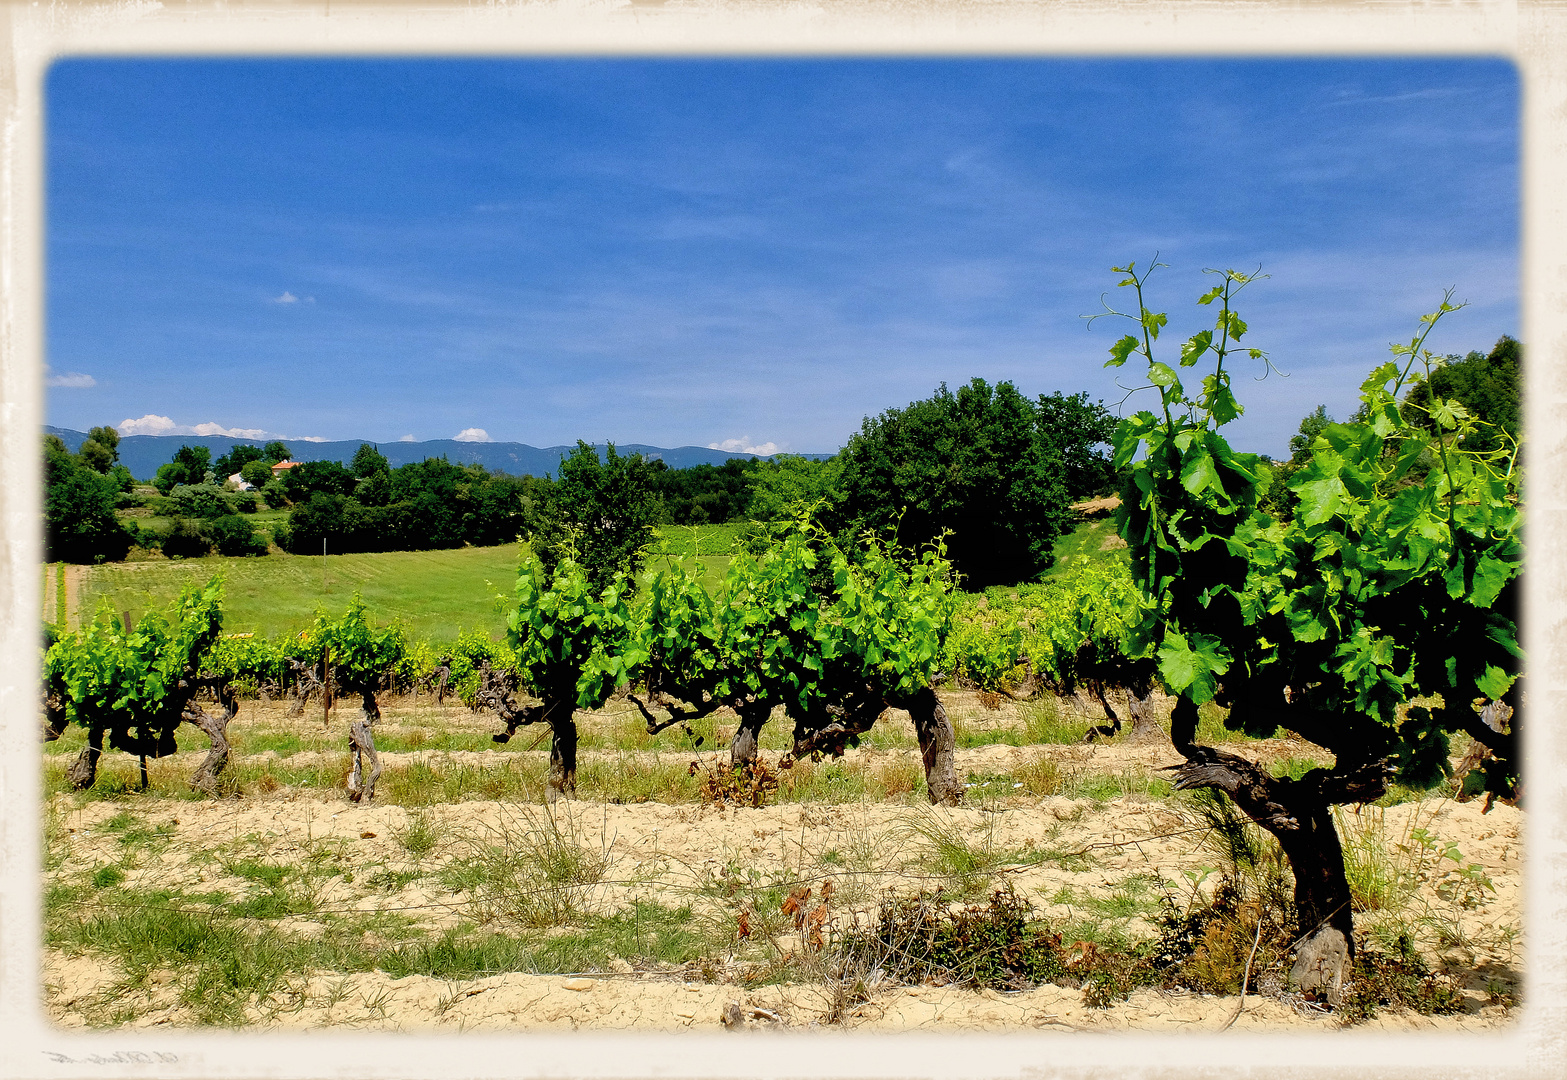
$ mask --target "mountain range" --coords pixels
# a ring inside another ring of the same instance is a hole
[[[574,446],[535,447],[517,442],[473,442],[449,440],[432,440],[417,442],[373,443],[394,467],[441,456],[456,464],[478,463],[488,469],[516,475],[552,475]],[[171,461],[181,446],[206,445],[215,461],[237,445],[263,445],[267,441],[219,436],[135,435],[121,437],[118,447],[120,460],[138,480],[151,480],[160,466]],[[704,463],[718,466],[733,458],[747,459],[756,456],[709,448],[689,446],[670,449],[640,444],[616,444],[616,451],[623,455],[639,452],[649,459],[662,460],[674,470]],[[365,439],[327,442],[286,442],[295,461],[334,460],[347,464]],[[76,430],[45,426],[43,432],[59,436],[71,452],[77,452],[88,435]],[[829,459],[829,454],[799,455],[815,459]],[[605,444],[595,444],[602,459],[606,454]]]

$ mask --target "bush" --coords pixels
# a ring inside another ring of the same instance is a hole
[[[212,520],[206,527],[207,535],[220,554],[227,556],[242,556],[265,555],[268,549],[265,540],[255,535],[253,523],[240,515],[233,514]]]
[[[236,512],[229,496],[218,484],[202,484],[190,485],[182,484],[174,486],[168,493],[169,511],[170,516],[188,517],[203,520],[210,520],[230,515]]]
[[[273,479],[265,484],[261,490],[261,495],[267,506],[272,509],[281,509],[289,503],[280,481]]]
[[[162,537],[160,545],[164,554],[170,558],[192,558],[204,556],[210,553],[212,549],[211,541],[199,522],[183,518],[174,521],[171,531]]]

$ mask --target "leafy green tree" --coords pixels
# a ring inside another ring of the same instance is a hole
[[[244,467],[249,464],[263,462],[264,454],[262,448],[249,444],[241,443],[232,447],[229,452],[218,459],[214,466],[214,472],[220,482],[237,473],[243,474]]]
[[[611,443],[602,462],[595,448],[579,439],[576,449],[561,462],[558,479],[544,492],[535,513],[531,539],[532,549],[548,574],[568,554],[580,566],[594,592],[602,591],[618,574],[634,575],[652,538],[654,526],[663,514],[652,467],[639,453],[621,457]]]
[[[352,494],[356,484],[356,476],[339,462],[331,460],[317,460],[300,464],[286,471],[281,478],[283,490],[291,502],[303,502],[313,494],[346,495]]]
[[[750,473],[751,498],[748,509],[751,517],[759,521],[782,521],[795,517],[801,509],[819,503],[834,504],[841,496],[837,486],[844,462],[841,454],[822,461],[795,455],[778,455],[768,461],[758,461]]]
[[[938,548],[918,556],[890,551],[874,538],[860,538],[852,558],[814,526],[799,517],[780,529],[774,543],[757,555],[736,553],[717,596],[710,599],[695,573],[679,565],[647,574],[633,611],[624,667],[646,688],[646,702],[632,695],[652,733],[728,706],[740,720],[731,744],[731,764],[742,769],[754,761],[761,729],[776,706],[784,706],[795,722],[791,757],[838,755],[857,741],[889,705],[908,710],[916,725],[931,802],[956,803],[962,792],[954,770],[952,725],[931,688],[951,620],[952,573]],[[663,721],[650,710],[667,708],[671,718]]]
[[[229,515],[235,512],[234,504],[226,491],[216,484],[177,485],[168,494],[167,499],[174,516],[187,517],[206,520]]]
[[[1428,413],[1440,427],[1435,434],[1407,416],[1397,401],[1416,367],[1433,362],[1424,339],[1452,304],[1422,318],[1422,330],[1362,383],[1360,420],[1324,426],[1309,445],[1310,458],[1289,483],[1300,504],[1292,521],[1280,521],[1259,508],[1259,459],[1232,451],[1218,429],[1240,414],[1227,365],[1239,352],[1264,360],[1262,351],[1238,347],[1248,329],[1232,302],[1253,277],[1227,270],[1198,303],[1221,308],[1214,327],[1180,346],[1180,367],[1211,366],[1196,394],[1188,394],[1179,371],[1153,357],[1153,344],[1167,319],[1143,303],[1147,272],[1117,268],[1137,296],[1136,330],[1111,346],[1111,366],[1141,355],[1161,406],[1123,421],[1115,436],[1116,464],[1129,470],[1117,519],[1146,602],[1128,638],[1128,653],[1155,659],[1160,680],[1174,697],[1171,740],[1186,761],[1175,773],[1176,788],[1216,788],[1277,839],[1293,867],[1300,940],[1291,979],[1301,990],[1335,1001],[1354,943],[1349,890],[1331,805],[1377,800],[1393,778],[1415,788],[1431,788],[1448,774],[1449,733],[1466,732],[1493,755],[1465,783],[1495,796],[1515,797],[1520,769],[1516,705],[1522,664],[1516,613],[1521,554],[1517,475],[1511,455],[1460,450],[1480,423],[1451,401],[1433,397]],[[1196,743],[1198,706],[1210,701],[1228,709],[1225,725],[1261,737],[1282,725],[1333,754],[1334,765],[1281,779],[1243,756]],[[1420,482],[1408,482],[1409,467],[1429,452],[1438,462]]]
[[[599,708],[628,676],[624,644],[627,637],[626,578],[616,575],[604,589],[593,589],[587,571],[566,552],[547,571],[539,558],[529,557],[521,564],[515,588],[516,604],[508,615],[508,641],[516,656],[517,670],[542,703],[514,711],[507,719],[508,731],[494,739],[504,743],[518,725],[548,722],[552,735],[547,793],[550,802],[575,792],[577,736],[573,710]]]
[[[721,465],[703,463],[683,469],[670,469],[661,459],[649,462],[665,511],[665,524],[694,525],[744,520],[751,500],[750,477],[759,462],[755,457],[748,460],[733,458]]]
[[[206,483],[206,474],[212,471],[210,449],[203,445],[192,446],[184,445],[176,453],[172,461],[159,468],[153,482],[159,491],[166,495],[178,484],[197,485]]]
[[[992,387],[978,377],[952,394],[943,383],[932,398],[867,419],[842,452],[841,501],[831,517],[843,536],[869,529],[910,549],[927,545],[947,533],[948,555],[969,589],[1032,580],[1052,565],[1054,543],[1071,525],[1065,465],[1056,445],[1039,437],[1039,409],[1007,381]]]
[[[281,441],[273,440],[264,445],[262,460],[270,465],[291,459],[291,453],[288,447]]]
[[[93,785],[106,735],[110,746],[142,757],[142,785],[147,783],[146,759],[175,753],[175,728],[187,720],[210,732],[212,719],[193,699],[202,688],[215,689],[223,701],[225,688],[202,682],[198,675],[205,654],[218,639],[221,628],[222,582],[215,577],[205,588],[189,587],[182,592],[169,618],[156,611],[147,613],[131,631],[103,602],[92,622],[78,633],[59,634],[45,655],[46,683],[61,689],[65,720],[87,729],[87,745],[66,775],[78,789]],[[207,786],[228,756],[220,733],[213,736],[213,752],[191,780],[194,786]],[[229,694],[222,726],[237,708]]]
[[[99,426],[91,429],[86,439],[78,451],[79,457],[86,466],[100,473],[108,473],[118,461],[118,452],[119,434],[114,428],[107,426]]]
[[[230,514],[213,519],[207,525],[206,531],[213,545],[220,554],[233,557],[266,555],[267,543],[256,534],[253,522],[237,514]]]
[[[263,488],[272,481],[271,467],[261,460],[255,460],[242,465],[239,471],[243,481],[250,484],[258,490]]]
[[[348,467],[354,476],[362,479],[390,472],[390,464],[386,456],[379,451],[378,447],[368,443],[360,443]]]
[[[85,563],[122,560],[136,539],[135,535],[121,524],[114,513],[118,484],[114,478],[103,476],[82,464],[57,436],[46,436],[44,448],[45,468],[45,524],[47,557],[51,560]]]
[[[1103,406],[1103,402],[1091,403],[1086,392],[1070,396],[1056,392],[1050,395],[1040,395],[1037,401],[1036,422],[1037,438],[1052,450],[1052,456],[1060,459],[1064,486],[1069,500],[1102,494],[1111,489],[1116,480],[1108,447],[1118,422]]]

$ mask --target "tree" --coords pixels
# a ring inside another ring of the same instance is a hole
[[[281,441],[273,440],[264,445],[262,459],[270,465],[291,459],[291,453],[288,447]]]
[[[390,464],[386,456],[379,451],[378,447],[368,443],[360,443],[348,467],[355,477],[362,479],[390,472]]]
[[[91,429],[87,438],[77,452],[84,465],[100,473],[108,473],[118,461],[118,452],[119,434],[113,427],[99,426]]]
[[[167,495],[175,486],[180,484],[197,485],[207,482],[207,473],[212,471],[210,449],[204,445],[183,445],[176,453],[172,461],[160,467],[153,481],[160,493]]]
[[[213,519],[207,525],[207,534],[220,554],[231,557],[266,555],[267,543],[255,534],[254,524],[248,519],[237,514],[231,514]]]
[[[841,501],[831,516],[841,537],[869,529],[914,550],[949,532],[948,555],[969,589],[1033,580],[1053,563],[1053,542],[1069,528],[1071,519],[1065,464],[1055,444],[1040,437],[1039,409],[1006,381],[993,388],[977,377],[954,394],[943,384],[932,398],[867,419],[842,452]]]
[[[284,473],[281,479],[283,490],[291,502],[301,503],[314,493],[323,493],[331,495],[351,495],[356,485],[356,477],[338,461],[328,460],[317,460],[300,464]]]
[[[595,448],[579,439],[576,449],[561,462],[559,477],[542,496],[532,528],[531,546],[548,574],[568,554],[580,566],[594,592],[602,591],[618,574],[635,575],[662,511],[652,467],[639,453],[621,457],[611,443],[602,462]]]
[[[1521,557],[1517,475],[1511,456],[1459,450],[1479,422],[1435,398],[1429,411],[1440,427],[1434,434],[1406,415],[1397,401],[1417,362],[1430,369],[1424,340],[1442,316],[1457,309],[1445,299],[1414,338],[1362,383],[1360,420],[1324,426],[1308,446],[1310,457],[1289,484],[1300,505],[1292,521],[1280,521],[1259,508],[1259,459],[1232,451],[1217,429],[1240,414],[1226,366],[1247,328],[1232,302],[1253,277],[1227,270],[1198,303],[1221,305],[1215,328],[1195,335],[1180,347],[1180,366],[1213,365],[1198,394],[1188,395],[1175,368],[1153,359],[1153,343],[1168,320],[1143,304],[1144,271],[1116,269],[1137,294],[1136,332],[1112,345],[1110,366],[1140,354],[1160,398],[1160,412],[1143,411],[1122,422],[1115,435],[1116,464],[1129,470],[1116,519],[1146,604],[1129,636],[1128,653],[1155,659],[1160,680],[1175,698],[1171,740],[1186,761],[1175,773],[1175,788],[1215,788],[1278,840],[1293,869],[1300,946],[1290,978],[1300,989],[1334,1002],[1354,945],[1349,886],[1330,806],[1379,799],[1393,778],[1414,788],[1431,788],[1448,774],[1449,733],[1466,732],[1492,755],[1465,783],[1468,790],[1510,799],[1518,793],[1520,665],[1516,610]],[[1263,737],[1282,725],[1331,752],[1335,763],[1297,778],[1277,777],[1245,757],[1196,743],[1198,706],[1211,701],[1228,709],[1225,726]],[[1420,482],[1408,483],[1408,467],[1428,452],[1439,462]]]
[[[237,473],[243,474],[244,467],[252,463],[261,463],[265,457],[262,449],[252,444],[235,444],[229,452],[218,459],[214,466],[214,472],[220,482]]]
[[[136,537],[121,524],[115,514],[115,501],[119,486],[115,478],[103,476],[82,464],[57,436],[46,436],[44,449],[45,465],[45,524],[47,557],[51,560],[85,563],[123,560]]]
[[[60,634],[47,650],[44,663],[47,685],[58,689],[64,707],[45,732],[45,739],[58,738],[65,724],[73,722],[87,729],[87,745],[66,773],[76,787],[86,789],[94,783],[106,735],[111,747],[140,755],[143,789],[147,784],[146,759],[175,753],[175,731],[182,722],[191,722],[207,733],[213,742],[211,752],[191,780],[192,787],[210,790],[229,753],[223,734],[238,705],[225,679],[206,680],[199,677],[202,661],[221,633],[222,581],[214,577],[204,588],[188,587],[181,594],[169,618],[155,611],[146,613],[133,630],[119,621],[104,601],[92,622],[78,633]],[[224,711],[214,717],[194,701],[202,689],[213,691]]]
[[[1290,459],[1273,467],[1266,493],[1260,500],[1261,508],[1276,517],[1287,519],[1292,517],[1298,500],[1288,487],[1295,474],[1311,460],[1311,445],[1323,431],[1335,422],[1327,412],[1325,405],[1320,405],[1301,420],[1297,433],[1289,441]]]
[[[240,475],[242,480],[258,490],[264,487],[272,480],[271,468],[260,459],[245,463],[240,469]]]
[[[842,496],[837,487],[843,464],[841,454],[822,461],[795,455],[779,455],[768,461],[759,461],[750,473],[751,494],[749,513],[753,519],[761,521],[781,521],[795,516],[800,509],[821,502],[831,505]]]
[[[1066,493],[1070,500],[1101,494],[1110,489],[1115,479],[1108,447],[1118,422],[1100,403],[1090,403],[1086,392],[1068,396],[1056,392],[1048,396],[1040,394],[1037,404],[1037,438],[1052,449],[1061,462]]]

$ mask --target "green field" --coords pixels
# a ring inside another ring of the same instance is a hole
[[[506,626],[496,596],[510,596],[520,553],[517,544],[494,547],[423,551],[301,556],[279,553],[253,558],[210,557],[187,560],[162,560],[84,567],[81,593],[71,621],[94,612],[104,596],[117,614],[129,610],[136,619],[152,607],[166,607],[184,586],[223,572],[227,581],[224,626],[226,632],[271,635],[305,626],[320,607],[339,613],[357,590],[377,620],[402,619],[414,636],[449,642],[463,629],[483,629],[499,638]],[[712,591],[721,582],[729,560],[728,554],[741,525],[664,526],[648,565],[657,565],[662,547],[672,556],[700,563],[703,583]],[[1102,519],[1083,523],[1056,546],[1058,559],[1080,554],[1103,557],[1114,538],[1114,522]],[[46,576],[46,592],[55,579]]]
[[[461,629],[483,628],[498,636],[504,631],[504,618],[493,598],[511,592],[519,556],[516,544],[484,548],[314,556],[271,555],[255,558],[208,557],[199,559],[112,564],[86,568],[79,611],[90,614],[106,596],[115,612],[130,611],[135,619],[152,607],[166,606],[183,586],[223,573],[226,580],[224,631],[275,634],[306,625],[320,605],[338,614],[357,590],[378,621],[401,616],[414,636],[440,640],[453,640]]]

